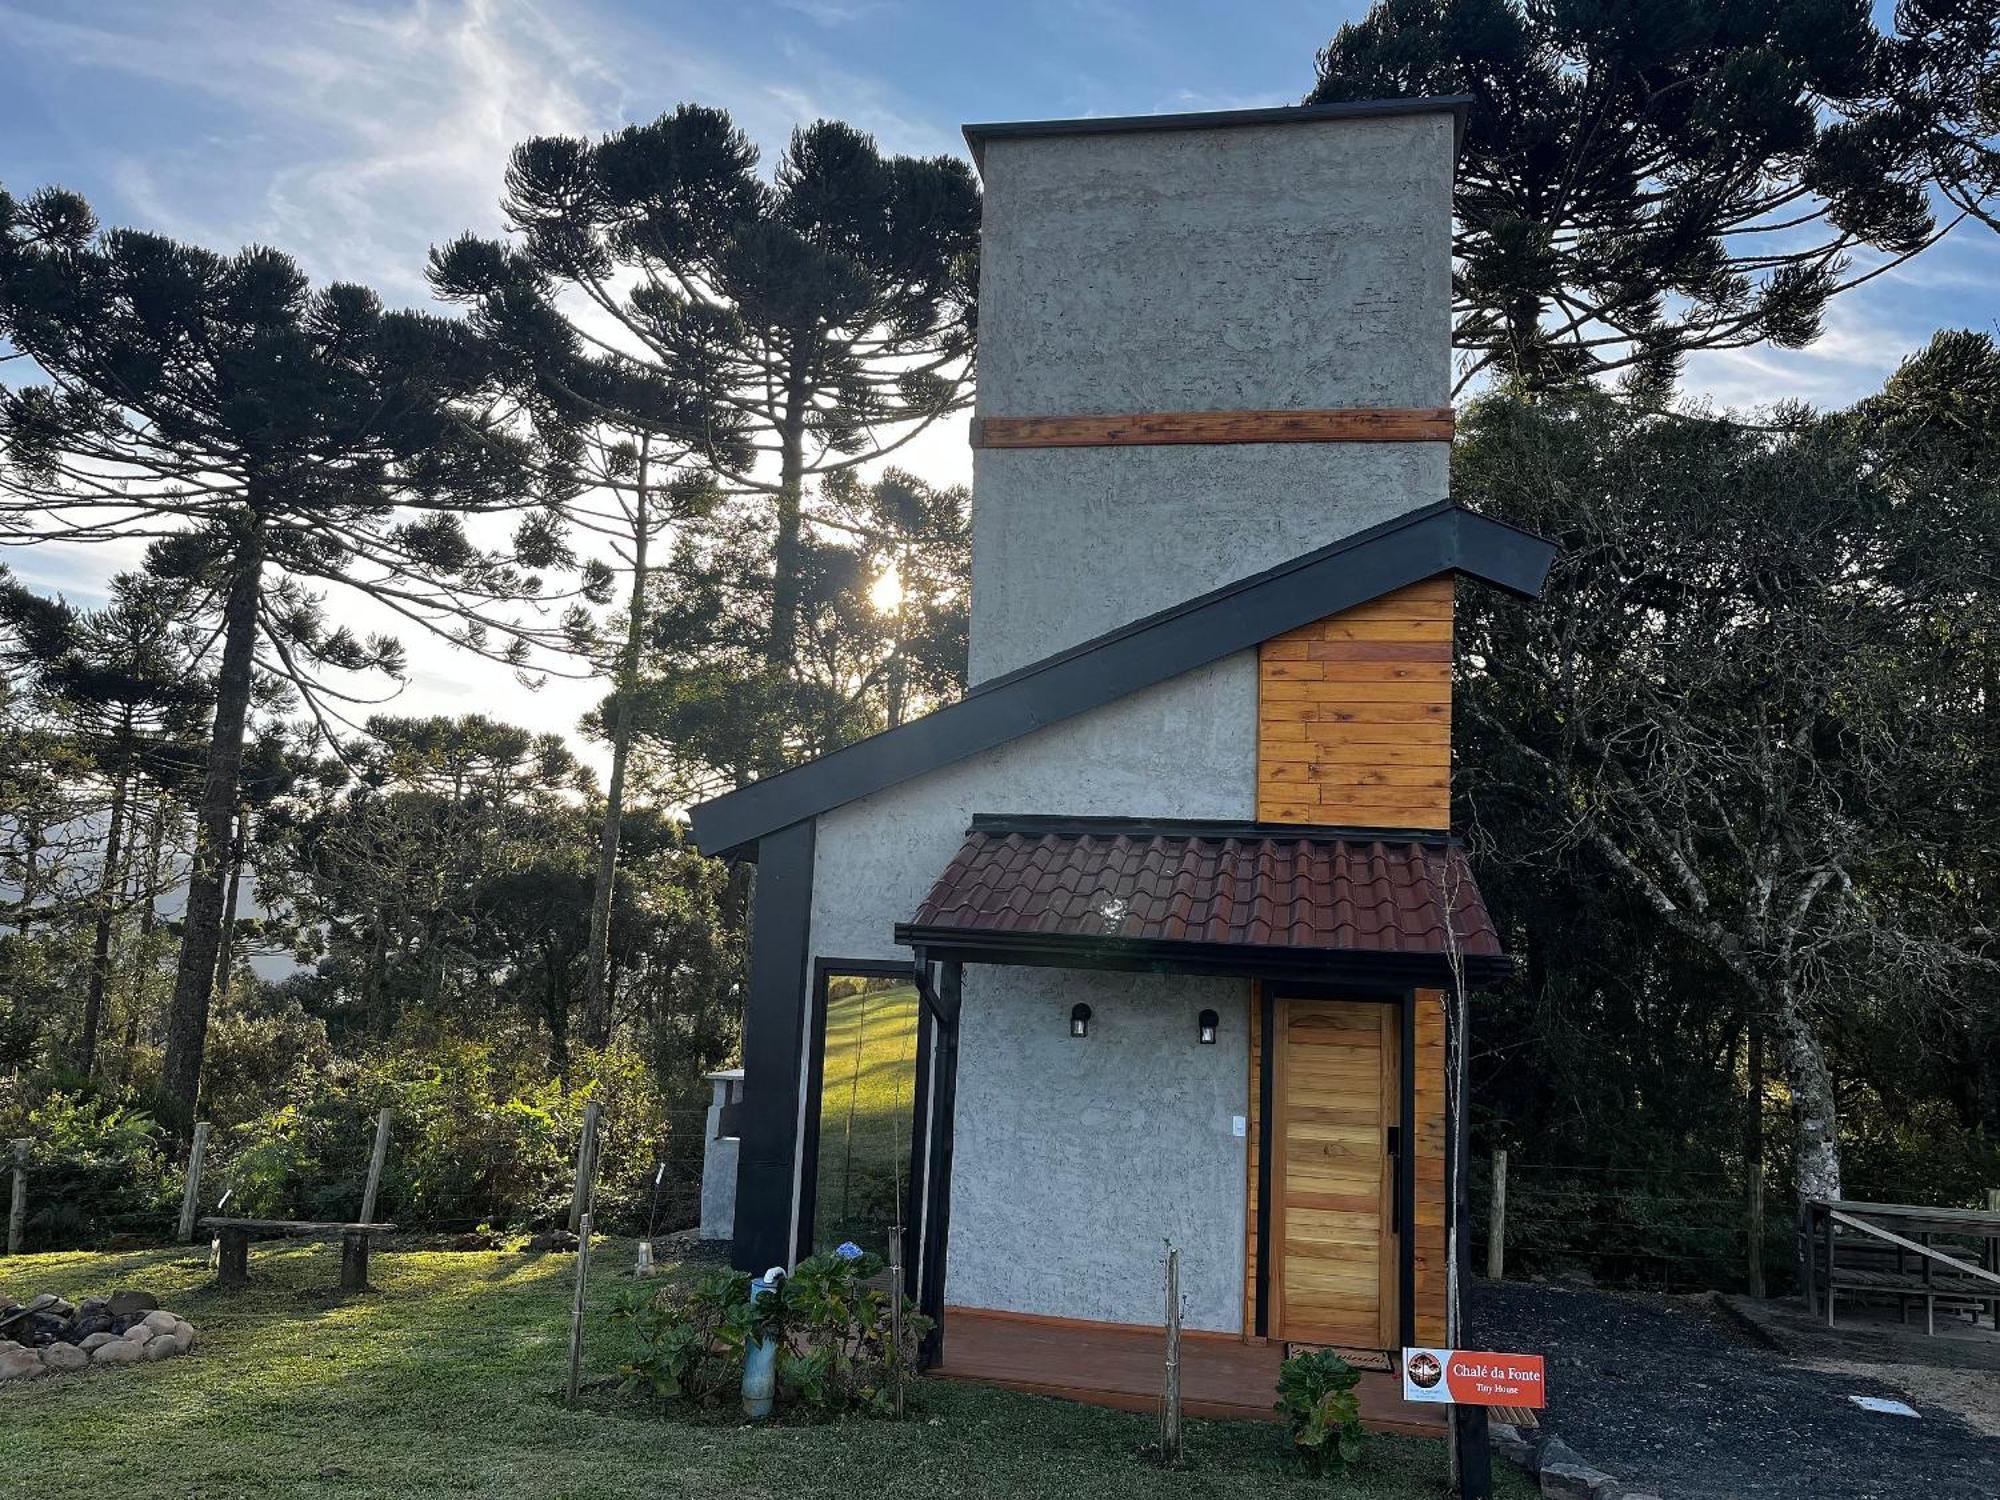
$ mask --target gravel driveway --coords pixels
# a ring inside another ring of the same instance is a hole
[[[2000,1439],[1983,1436],[1951,1413],[1915,1400],[1921,1419],[1869,1413],[1846,1399],[1851,1394],[1906,1398],[1904,1392],[1880,1381],[1807,1369],[1754,1342],[1715,1310],[1689,1301],[1524,1284],[1479,1282],[1469,1292],[1467,1343],[1480,1347],[1546,1354],[1550,1404],[1542,1423],[1596,1466],[1634,1485],[1655,1487],[1668,1500],[1888,1500],[1917,1495],[1953,1500],[1992,1500],[2000,1494]]]

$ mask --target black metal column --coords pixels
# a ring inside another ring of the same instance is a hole
[[[750,940],[749,977],[743,1021],[744,1104],[740,1139],[732,1259],[738,1269],[760,1271],[773,1264],[791,1264],[793,1207],[798,1173],[797,1151],[807,1011],[810,930],[815,824],[809,819],[764,837],[759,844]]]

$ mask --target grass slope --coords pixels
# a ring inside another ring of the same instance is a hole
[[[1354,1483],[1329,1486],[1278,1467],[1281,1430],[1268,1424],[1190,1423],[1188,1468],[1165,1472],[1135,1455],[1154,1428],[1149,1419],[969,1387],[923,1383],[915,1421],[764,1429],[674,1419],[609,1387],[626,1332],[600,1315],[630,1278],[631,1245],[610,1241],[593,1258],[587,1377],[598,1382],[580,1410],[560,1405],[573,1258],[512,1253],[379,1252],[371,1267],[380,1292],[344,1300],[337,1292],[337,1247],[271,1244],[252,1249],[253,1290],[227,1297],[211,1290],[204,1259],[187,1250],[0,1258],[0,1291],[24,1298],[45,1289],[75,1298],[139,1285],[196,1322],[199,1343],[189,1358],[0,1386],[0,1468],[6,1492],[52,1497],[116,1494],[123,1500],[475,1496],[490,1500],[644,1497],[929,1500],[960,1496],[1070,1497],[1117,1494],[1119,1500],[1319,1494],[1432,1500],[1443,1491],[1443,1445],[1377,1437]],[[1501,1494],[1528,1496],[1524,1482],[1508,1473]]]

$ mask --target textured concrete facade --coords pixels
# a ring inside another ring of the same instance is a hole
[[[1158,1264],[1164,1237],[1183,1246],[1190,1327],[1238,1330],[1243,1269],[1245,1141],[1233,1135],[1233,1117],[1247,1112],[1246,983],[997,966],[965,968],[946,1301],[958,1305],[1137,1323],[1160,1319]],[[815,843],[812,949],[820,958],[908,958],[891,937],[895,922],[907,920],[959,845],[974,811],[1248,819],[1254,812],[1255,656],[1248,652],[820,817]],[[1197,1046],[1194,1017],[1207,1005],[1226,1018],[1221,1043]],[[1072,1045],[1066,1016],[1079,998],[1094,1007],[1092,1037]]]
[[[1451,117],[1443,112],[1245,128],[992,140],[985,149],[978,415],[1007,417],[1229,410],[1444,406],[1449,400]],[[1444,444],[1195,446],[981,450],[975,457],[972,678],[981,681],[1446,494]]]

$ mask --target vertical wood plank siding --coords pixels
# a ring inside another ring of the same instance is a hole
[[[1449,575],[1426,580],[1270,640],[1260,648],[1257,816],[1263,821],[1427,830],[1449,828],[1453,579]]]
[[[1448,831],[1450,824],[1450,752],[1454,579],[1441,575],[1267,641],[1260,649],[1257,817],[1267,822]],[[1442,992],[1422,989],[1415,993],[1415,1112],[1410,1141],[1415,1154],[1415,1333],[1420,1342],[1440,1345],[1445,1339],[1446,1278],[1445,1119],[1447,1066]],[[1253,1314],[1259,1247],[1256,1243],[1258,1096],[1254,1081],[1265,1064],[1253,1024],[1249,1192],[1250,1245],[1246,1257],[1245,1328]]]

